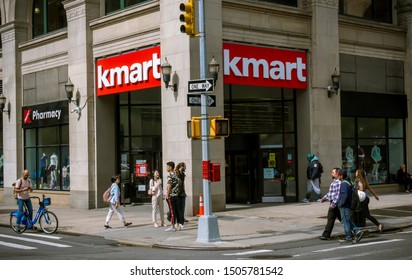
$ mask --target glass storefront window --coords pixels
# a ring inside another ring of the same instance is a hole
[[[162,154],[162,144],[161,133],[162,129],[161,106],[161,98],[159,89],[147,89],[139,91],[126,92],[119,95],[119,122],[118,126],[119,132],[119,168],[121,173],[122,179],[121,183],[124,188],[122,199],[128,203],[147,201],[151,199],[147,193],[149,181],[152,175],[154,170],[158,170],[162,175],[162,164],[161,160]],[[147,175],[141,175],[138,171],[140,170],[138,165],[146,165]]]
[[[391,137],[404,137],[404,133],[403,122],[401,119],[389,119],[388,122],[388,136]]]
[[[389,139],[388,144],[390,157],[389,158],[389,171],[390,181],[392,182],[396,181],[396,174],[400,167],[400,165],[405,163],[404,160],[404,156],[405,152],[404,147],[405,147],[405,143],[403,139]]]
[[[379,184],[392,182],[396,182],[396,172],[405,160],[404,119],[374,118],[370,118],[342,117],[342,166],[349,171],[349,175],[353,180],[356,169],[364,169],[370,184]]]
[[[356,132],[355,125],[355,121],[353,117],[342,117],[341,122],[342,137],[344,138],[348,138],[351,137],[351,138],[355,137],[355,130]]]
[[[70,171],[69,140],[68,125],[60,125],[62,126],[38,127],[40,128],[25,129],[24,140],[25,138],[25,167],[30,171],[30,178],[32,181],[35,189],[70,190]]]
[[[385,119],[381,118],[359,118],[358,121],[358,137],[361,138],[381,138],[385,137],[386,133],[385,132]]]

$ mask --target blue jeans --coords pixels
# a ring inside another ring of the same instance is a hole
[[[341,221],[344,231],[346,241],[347,240],[352,240],[352,231],[357,235],[362,231],[352,222],[351,217],[351,209],[349,208],[341,207],[339,208],[341,215]]]
[[[19,213],[18,211],[17,220],[17,224],[20,224],[21,219],[24,213],[24,204],[26,205],[27,209],[28,209],[30,222],[32,221],[33,217],[33,212],[32,203],[30,199],[25,200],[21,199],[18,199],[17,201],[18,207]]]

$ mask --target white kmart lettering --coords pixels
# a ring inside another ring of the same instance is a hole
[[[133,84],[149,80],[149,70],[152,69],[153,73],[153,78],[160,79],[160,72],[158,71],[161,61],[156,52],[152,56],[152,60],[146,61],[141,62],[143,63],[133,63],[130,67],[126,65],[119,66],[114,68],[108,69],[103,70],[103,66],[99,65],[97,71],[98,88],[100,89],[104,87],[109,88],[107,87],[119,86],[125,84]]]
[[[61,112],[61,110],[54,110],[50,111],[40,112],[38,110],[34,110],[32,114],[32,120],[38,120],[47,119],[56,118],[59,120],[60,120]]]
[[[301,82],[306,82],[306,78],[303,73],[306,68],[306,64],[302,62],[302,57],[296,57],[296,62],[285,62],[278,60],[268,61],[262,58],[261,59],[241,57],[230,57],[230,50],[224,49],[224,75],[231,75],[232,72],[234,76],[243,77],[250,77],[249,69],[252,65],[252,76],[255,78],[260,78],[278,80],[285,80],[290,81],[296,78]],[[296,70],[296,77],[293,77],[293,71]]]

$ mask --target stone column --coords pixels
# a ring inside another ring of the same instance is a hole
[[[412,107],[411,101],[412,99],[412,0],[397,0],[398,21],[399,25],[403,27],[407,30],[406,41],[406,50],[404,68],[404,82],[405,92],[407,96],[408,104],[408,114],[410,115]],[[406,119],[406,156],[408,171],[411,172],[412,162],[412,137],[410,137],[412,129],[412,123],[410,119]]]
[[[327,172],[335,166],[341,166],[341,126],[340,103],[340,94],[328,98],[327,93],[327,86],[332,85],[331,76],[335,70],[339,73],[339,37],[338,14],[338,0],[304,0],[304,8],[312,12],[311,39],[311,48],[308,54],[310,68],[308,69],[309,77],[309,87],[307,93],[302,95],[298,94],[297,100],[298,108],[298,114],[299,132],[298,144],[299,160],[299,178],[302,178],[299,189],[300,193],[299,197],[302,198],[306,192],[306,168],[307,164],[306,155],[308,153],[316,154],[324,166],[325,174],[322,186],[322,193],[327,190],[329,184]]]
[[[23,168],[23,143],[21,125],[22,127],[22,88],[21,59],[21,54],[18,47],[19,43],[27,41],[28,31],[28,23],[14,21],[1,26],[1,28],[3,73],[3,95],[7,98],[5,110],[9,110],[9,115],[2,113],[3,127],[4,177],[4,201],[7,203],[15,203],[12,194],[12,183],[16,181],[21,175]]]
[[[75,85],[74,94],[79,90],[81,97],[81,106],[88,102],[82,111],[80,116],[74,113],[70,114],[69,126],[70,136],[70,178],[71,182],[70,187],[70,204],[72,208],[89,209],[97,207],[97,195],[95,150],[95,115],[94,77],[92,46],[92,34],[89,24],[90,20],[98,18],[100,9],[100,0],[68,0],[63,2],[67,14],[68,54],[68,71],[71,82]],[[72,110],[76,105],[70,104],[69,110]]]
[[[187,195],[186,204],[186,215],[198,214],[199,196],[202,191],[202,149],[200,140],[192,140],[187,138],[187,122],[193,116],[200,116],[200,107],[187,107],[188,80],[200,79],[199,39],[190,37],[180,32],[179,7],[181,0],[160,0],[160,31],[162,64],[166,56],[172,67],[172,81],[179,83],[176,94],[170,89],[166,89],[162,81],[162,136],[163,144],[162,148],[163,154],[163,177],[165,182],[167,177],[166,168],[166,163],[170,161],[177,163],[183,161],[187,166],[185,183]],[[222,66],[222,49],[221,0],[206,1],[205,14],[206,27],[207,63],[212,59],[212,54]],[[224,161],[224,139],[210,141],[210,156],[211,162],[221,162],[222,181],[217,183],[211,183],[212,203],[212,211],[223,210],[225,206]],[[223,115],[223,80],[219,79],[215,91],[217,96],[218,106],[208,111],[209,115]]]

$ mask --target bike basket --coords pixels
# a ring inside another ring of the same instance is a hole
[[[44,206],[48,206],[51,205],[51,198],[44,198],[43,202],[44,204]]]

